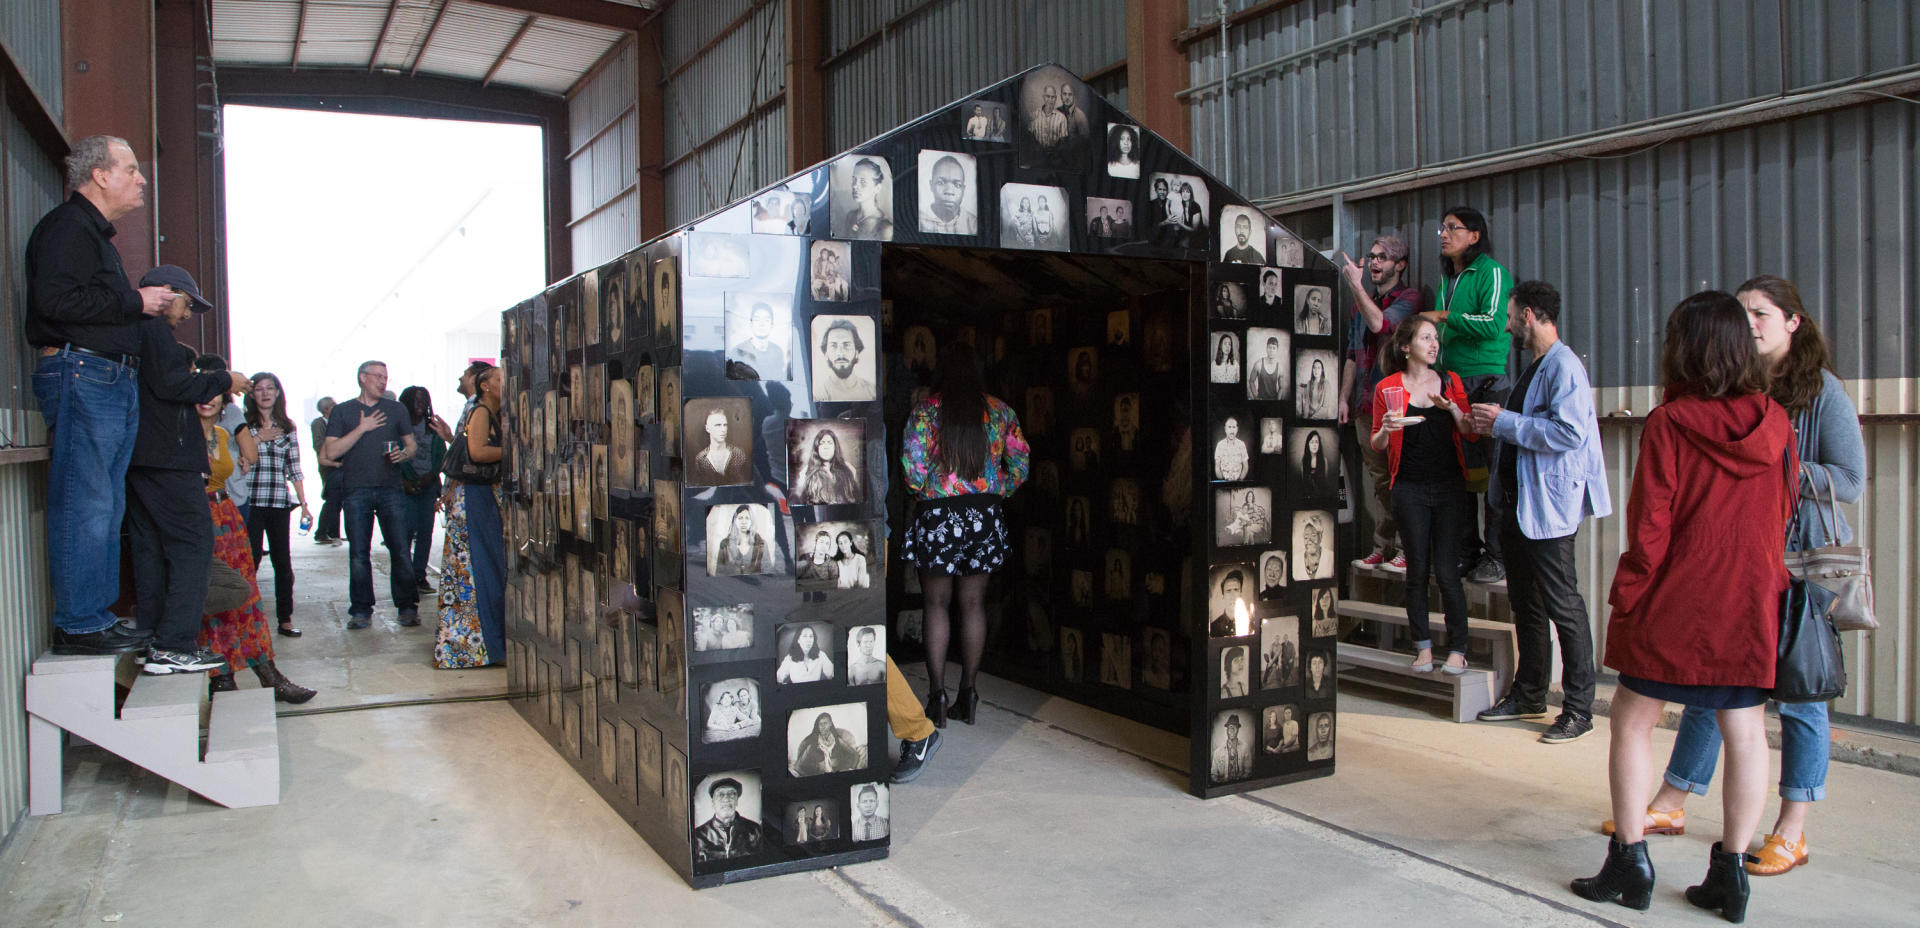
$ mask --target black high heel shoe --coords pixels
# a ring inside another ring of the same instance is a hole
[[[1641,911],[1649,909],[1655,874],[1648,855],[1645,839],[1632,845],[1621,844],[1616,840],[1610,840],[1606,860],[1600,872],[1592,878],[1578,878],[1571,881],[1571,891],[1587,899],[1598,902],[1612,902]]]
[[[1690,903],[1703,909],[1718,910],[1726,921],[1733,923],[1743,923],[1749,899],[1750,885],[1744,863],[1754,857],[1743,853],[1724,851],[1721,842],[1715,842],[1711,849],[1709,870],[1703,882],[1686,889],[1685,896]]]
[[[925,707],[925,713],[929,720],[938,728],[945,728],[948,718],[948,701],[946,692],[943,688],[929,695]]]
[[[973,686],[963,686],[958,689],[953,705],[948,714],[951,718],[970,725],[975,724],[979,699],[977,691]]]

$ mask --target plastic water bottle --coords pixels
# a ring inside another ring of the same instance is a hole
[[[299,534],[304,537],[309,535],[313,524],[313,520],[311,514],[303,514],[299,524]]]

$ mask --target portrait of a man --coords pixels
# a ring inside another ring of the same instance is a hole
[[[695,863],[712,863],[758,853],[762,847],[761,827],[757,819],[760,813],[759,775],[748,770],[710,776],[701,782],[695,794],[694,817],[702,822],[693,832],[693,854]]]
[[[1168,631],[1161,628],[1146,628],[1143,633],[1146,655],[1141,674],[1142,683],[1165,691],[1171,687],[1171,639]]]
[[[1296,717],[1296,707],[1291,705],[1269,706],[1263,710],[1263,727],[1262,748],[1265,753],[1275,754],[1292,752],[1300,749],[1300,725]]]
[[[1221,243],[1221,260],[1225,262],[1258,265],[1264,265],[1266,252],[1266,219],[1259,211],[1250,207],[1230,205],[1222,208],[1221,226],[1227,234],[1223,235]]]
[[[977,141],[1008,142],[1007,132],[1010,122],[1008,118],[1006,104],[988,100],[971,100],[959,108],[962,122],[962,136],[967,139]]]
[[[1263,600],[1276,600],[1283,597],[1288,581],[1287,565],[1288,557],[1286,550],[1275,549],[1264,552],[1260,560],[1260,575],[1259,598]]]
[[[791,298],[785,294],[767,293],[731,293],[725,320],[727,348],[726,377],[735,380],[790,380]]]
[[[681,370],[678,366],[660,370],[658,390],[660,414],[660,434],[662,453],[670,457],[678,457],[681,452]]]
[[[1138,393],[1124,393],[1114,397],[1114,415],[1113,423],[1122,451],[1132,451],[1140,428],[1140,398]]]
[[[975,157],[970,154],[923,149],[918,155],[920,182],[918,225],[922,234],[973,235],[978,233],[976,173]]]
[[[1088,197],[1086,203],[1088,233],[1092,238],[1106,240],[1130,240],[1134,237],[1133,208],[1131,201],[1116,198]]]
[[[886,784],[876,783],[861,783],[851,787],[853,812],[849,837],[855,841],[871,841],[886,838],[889,834],[888,788]]]
[[[1288,349],[1289,345],[1289,334],[1277,328],[1254,327],[1249,329],[1247,339],[1249,359],[1247,364],[1246,381],[1247,399],[1254,400],[1278,401],[1286,397],[1289,385]]]
[[[846,402],[869,401],[876,399],[875,379],[876,363],[870,348],[874,343],[874,327],[872,319],[864,316],[818,315],[812,321],[812,342],[815,350],[812,367],[812,395],[815,402]]]
[[[815,241],[810,246],[810,291],[814,300],[842,302],[849,300],[851,265],[851,247],[849,243],[832,241]]]
[[[1252,775],[1252,742],[1250,737],[1242,737],[1242,733],[1249,730],[1250,710],[1236,709],[1217,713],[1212,726],[1210,781],[1217,784],[1244,779]]]
[[[1211,588],[1209,611],[1213,617],[1209,624],[1209,638],[1237,637],[1252,633],[1252,620],[1254,606],[1249,589],[1249,566],[1236,564],[1214,566],[1211,571]]]
[[[1048,66],[1031,71],[1022,82],[1019,95],[1020,129],[1018,144],[1019,162],[1022,167],[1078,172],[1085,172],[1093,168],[1094,151],[1091,120],[1080,104],[1093,96],[1084,83],[1065,69],[1057,66]]]
[[[886,679],[886,653],[884,639],[885,625],[864,625],[855,627],[848,632],[847,660],[848,668],[847,680],[849,685],[864,685],[884,683]]]
[[[1313,713],[1310,719],[1310,735],[1307,751],[1307,760],[1312,761],[1330,760],[1333,756],[1334,748],[1333,714],[1329,712]]]
[[[685,405],[686,453],[685,479],[688,486],[720,486],[746,484],[751,481],[754,432],[749,398],[744,397],[690,399]]]
[[[678,319],[680,308],[679,298],[677,257],[669,256],[653,261],[655,336],[657,345],[664,350],[678,347]]]
[[[1261,270],[1256,306],[1261,312],[1261,319],[1270,321],[1277,319],[1275,315],[1281,308],[1284,302],[1280,272],[1272,267]]]
[[[1300,679],[1300,659],[1299,620],[1297,616],[1279,616],[1261,621],[1261,689],[1279,689],[1297,685]]]

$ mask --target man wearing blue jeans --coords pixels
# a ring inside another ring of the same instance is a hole
[[[58,654],[111,654],[145,647],[149,635],[120,624],[109,610],[119,591],[120,532],[125,510],[125,479],[134,448],[138,421],[139,323],[172,303],[175,293],[166,286],[132,288],[113,242],[114,222],[143,205],[145,180],[129,145],[122,139],[97,134],[79,141],[65,162],[72,195],[40,220],[27,243],[28,311],[24,335],[40,357],[31,382],[48,429],[50,461],[46,508],[48,548],[56,628],[53,649]]]
[[[336,405],[330,413],[322,459],[339,462],[337,493],[341,496],[349,550],[350,572],[348,629],[363,629],[369,626],[374,604],[370,551],[373,522],[378,518],[383,542],[390,555],[390,597],[398,612],[398,624],[409,627],[420,625],[417,611],[418,593],[407,540],[407,504],[397,466],[414,455],[416,449],[410,416],[400,403],[384,398],[388,375],[384,362],[368,361],[359,366],[358,377],[361,393],[355,399]]]

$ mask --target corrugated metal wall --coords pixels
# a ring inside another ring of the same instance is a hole
[[[574,272],[601,264],[639,245],[638,205],[638,124],[636,116],[636,51],[630,42],[569,97],[568,105],[571,242]]]
[[[61,0],[7,0],[0,8],[0,41],[4,43],[15,65],[25,76],[56,123],[64,123],[64,106],[62,73],[63,51],[61,27]]]
[[[716,0],[695,4],[675,4],[663,17],[662,64],[670,76],[666,89],[666,215],[668,227],[677,227],[788,175],[785,100],[786,42],[784,4],[741,0]],[[715,42],[715,38],[751,10],[745,21]]]

